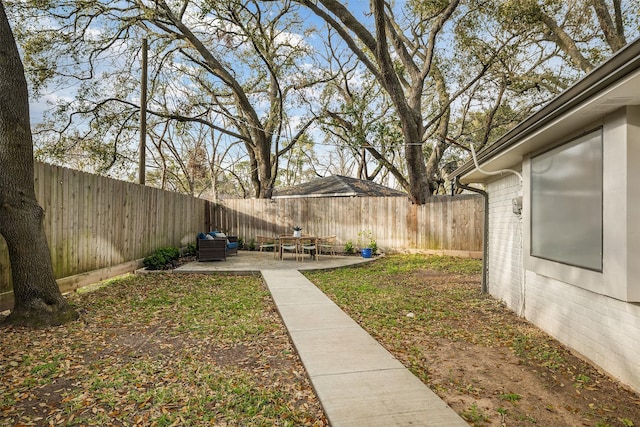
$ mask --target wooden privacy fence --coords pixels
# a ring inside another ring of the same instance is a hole
[[[198,232],[217,228],[237,235],[248,243],[258,235],[291,234],[294,225],[302,226],[303,232],[318,235],[337,235],[338,250],[350,240],[357,247],[360,232],[370,233],[384,252],[433,251],[464,255],[479,255],[482,250],[483,220],[483,199],[477,195],[433,196],[426,205],[414,205],[402,197],[371,197],[300,198],[267,200],[245,199],[225,200],[218,204],[189,196],[36,162],[34,176],[37,201],[45,209],[44,228],[49,244],[55,274],[62,292],[136,269],[141,259],[160,247],[173,246],[180,247],[194,242]],[[0,236],[0,310],[11,308],[13,304],[9,258],[5,242]]]
[[[477,195],[459,195],[455,196],[434,196],[424,205],[414,205],[408,199],[401,197],[352,197],[275,199],[271,200],[243,199],[226,200],[212,206],[212,226],[237,235],[248,243],[258,235],[291,234],[293,226],[300,225],[304,232],[320,236],[336,234],[338,246],[343,247],[348,240],[357,246],[359,233],[371,232],[379,247],[386,252],[427,251],[440,251],[453,254],[479,256],[482,250],[483,222],[483,198]]]
[[[36,162],[34,176],[37,201],[45,209],[44,228],[49,244],[55,274],[58,281],[63,292],[73,289],[82,281],[82,273],[96,271],[100,272],[87,280],[95,281],[135,269],[139,261],[159,247],[171,246],[180,247],[194,242],[197,232],[209,227],[209,201],[181,194],[93,175],[77,171]],[[6,245],[0,236],[0,310],[12,307],[10,268]]]

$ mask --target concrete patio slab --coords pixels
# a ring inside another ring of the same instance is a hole
[[[321,256],[318,261],[312,261],[298,262],[293,259],[278,260],[274,258],[272,253],[262,253],[254,251],[238,251],[237,255],[227,257],[226,261],[192,262],[179,267],[172,271],[175,273],[203,273],[208,274],[224,272],[234,274],[257,274],[264,270],[287,270],[296,271],[332,269],[348,266],[358,265],[364,263],[374,261],[376,258],[363,258],[359,256]]]

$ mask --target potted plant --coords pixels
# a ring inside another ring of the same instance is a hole
[[[301,227],[296,225],[296,226],[293,227],[293,233],[294,237],[301,237],[302,233],[302,229]]]
[[[361,254],[363,258],[370,258],[377,253],[377,243],[373,236],[372,232],[368,230],[364,231],[358,232],[358,240],[359,246],[361,250]]]

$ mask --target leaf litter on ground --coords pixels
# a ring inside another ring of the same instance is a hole
[[[96,290],[72,295],[69,300],[81,313],[81,320],[60,327],[37,330],[9,327],[2,328],[0,337],[2,352],[0,356],[0,425],[128,425],[324,426],[328,424],[268,292],[258,277],[154,274],[119,278]]]
[[[358,268],[327,272],[306,272],[304,274],[416,375],[439,395],[471,425],[484,426],[627,426],[640,425],[640,400],[638,394],[621,385],[532,324],[517,316],[496,299],[480,292],[481,261],[443,256],[392,255]]]
[[[82,314],[80,321],[60,327],[34,331],[4,327],[0,336],[0,425],[116,425],[323,426],[328,424],[268,293],[257,277],[158,274],[114,280],[95,291],[73,295],[71,301]],[[633,426],[640,422],[640,398],[490,297],[480,293],[480,261],[448,257],[408,255],[384,257],[363,267],[306,274],[324,291],[473,426]]]

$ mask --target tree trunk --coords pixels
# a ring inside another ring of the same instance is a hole
[[[423,80],[419,80],[412,88],[412,94],[407,98],[396,70],[396,65],[392,59],[387,41],[387,34],[385,8],[384,0],[374,0],[372,4],[377,42],[375,52],[376,60],[380,68],[381,83],[389,95],[397,110],[405,144],[405,154],[409,186],[408,191],[410,200],[416,204],[424,204],[430,194],[430,189],[423,150],[422,141],[424,131],[422,123],[421,98]]]
[[[403,133],[405,141],[405,152],[409,185],[409,197],[412,203],[421,205],[426,203],[427,198],[431,195],[429,183],[429,177],[427,171],[423,149],[421,142],[421,136],[417,131],[408,131],[403,125]],[[401,122],[405,119],[401,118]]]
[[[574,63],[578,67],[584,72],[588,72],[594,68],[594,66],[581,52],[575,42],[557,22],[553,17],[541,12],[541,20],[549,29],[557,46],[568,55],[568,56]]]
[[[618,0],[614,0],[615,23],[609,12],[607,5],[604,0],[592,0],[592,4],[598,19],[601,28],[607,42],[614,53],[621,49],[627,44],[623,29],[620,1]]]
[[[29,119],[27,87],[22,64],[2,3],[0,3],[0,234],[4,237],[8,247],[13,283],[15,306],[7,319],[8,323],[40,327],[50,325],[58,325],[78,318],[77,314],[62,295],[56,283],[42,221],[44,212],[36,200],[34,188],[33,150]]]

